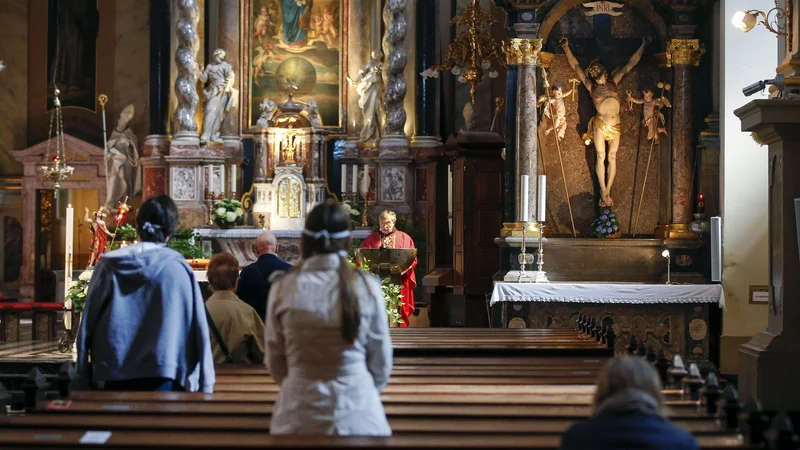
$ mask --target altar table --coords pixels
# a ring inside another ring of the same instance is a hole
[[[657,351],[663,349],[667,355],[680,354],[687,360],[705,363],[717,361],[719,333],[721,329],[721,310],[726,307],[722,286],[717,284],[669,284],[611,283],[551,283],[547,284],[496,282],[489,302],[492,312],[492,325],[496,327],[521,328],[573,328],[580,313],[595,318],[603,324],[612,326],[617,337],[615,349],[618,354],[625,352],[632,336]]]

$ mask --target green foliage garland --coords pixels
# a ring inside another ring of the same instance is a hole
[[[381,285],[384,298],[387,315],[391,323],[399,324],[402,323],[402,316],[400,311],[402,310],[402,286],[398,284],[393,283],[388,279],[381,279]],[[370,273],[367,265],[363,264],[357,267],[354,260],[352,257],[348,257],[351,266],[366,273]]]

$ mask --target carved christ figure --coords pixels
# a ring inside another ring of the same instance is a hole
[[[570,65],[591,95],[597,114],[589,122],[588,131],[584,136],[584,140],[588,146],[593,140],[597,155],[596,170],[601,193],[600,206],[605,207],[614,206],[610,193],[616,173],[616,154],[619,147],[621,134],[620,117],[620,95],[618,87],[623,77],[628,73],[638,64],[646,46],[652,40],[648,37],[644,37],[641,45],[625,65],[614,70],[609,81],[607,69],[598,61],[592,62],[584,73],[577,60],[570,50],[568,40],[562,38],[561,43]],[[606,154],[608,154],[608,172],[607,177],[605,166]]]
[[[92,236],[90,247],[90,258],[87,266],[87,270],[91,269],[99,260],[102,254],[106,252],[107,248],[107,237],[115,237],[115,234],[110,232],[107,228],[105,222],[106,213],[101,209],[94,213],[94,219],[89,219],[89,209],[85,207],[85,216],[84,221],[88,223]]]

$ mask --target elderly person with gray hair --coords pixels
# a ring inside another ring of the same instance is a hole
[[[247,266],[241,271],[236,294],[240,299],[254,308],[263,321],[267,310],[267,301],[271,285],[270,279],[274,272],[286,271],[290,269],[291,265],[283,261],[277,256],[278,246],[277,239],[273,233],[267,231],[257,237],[255,247],[259,256],[257,261]]]
[[[640,449],[677,450],[695,450],[699,448],[695,438],[686,430],[673,424],[668,420],[661,393],[661,384],[657,373],[650,363],[640,358],[626,356],[611,359],[597,379],[593,416],[586,422],[576,424],[569,428],[562,438],[561,450]]]

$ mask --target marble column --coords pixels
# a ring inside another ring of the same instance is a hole
[[[441,145],[441,139],[436,128],[437,110],[437,96],[438,78],[424,77],[416,73],[417,81],[416,110],[416,125],[415,135],[412,139],[411,147],[437,147]],[[437,7],[436,2],[425,0],[417,0],[416,9],[417,16],[416,43],[416,53],[418,72],[425,70],[436,63],[436,45],[431,44],[432,37],[436,35],[436,15]]]
[[[199,71],[197,60],[197,55],[199,47],[199,38],[197,29],[200,10],[196,0],[178,0],[178,8],[179,16],[176,28],[178,46],[175,56],[175,60],[177,68],[177,78],[175,82],[175,91],[178,103],[174,114],[175,130],[173,143],[179,143],[185,145],[199,145],[198,125],[196,118],[197,109],[199,104],[199,98],[196,88]]]
[[[705,50],[697,39],[672,39],[667,45],[666,59],[667,65],[673,67],[672,148],[672,190],[671,195],[672,211],[670,225],[660,225],[656,233],[658,237],[674,239],[697,239],[698,235],[691,232],[687,226],[692,219],[693,208],[694,154],[694,140],[695,136],[692,126],[692,70],[699,65]]]
[[[742,130],[752,132],[768,146],[769,160],[769,218],[770,288],[771,294],[767,329],[754,336],[748,343],[741,346],[739,352],[739,387],[742,401],[758,398],[766,411],[789,410],[800,410],[800,392],[795,385],[800,376],[800,360],[797,356],[800,345],[800,284],[800,259],[798,253],[798,231],[796,219],[797,202],[800,197],[800,178],[796,175],[800,169],[800,102],[788,100],[774,99],[753,101],[735,111],[742,123]]]
[[[383,49],[385,60],[383,71],[383,80],[385,88],[384,97],[384,105],[386,116],[381,144],[382,147],[408,147],[408,141],[404,129],[407,116],[404,106],[404,100],[407,88],[404,72],[407,61],[405,47],[406,28],[405,11],[408,0],[387,0],[383,10],[383,18],[386,30],[383,40]]]
[[[539,64],[540,53],[542,48],[543,39],[524,39],[517,38],[503,42],[503,51],[506,57],[508,65],[517,66],[516,119],[516,168],[513,176],[517,187],[515,198],[515,210],[514,221],[519,222],[527,221],[532,223],[536,221],[538,159],[538,124],[537,109],[536,68]],[[520,181],[522,175],[528,175],[530,182],[528,190],[528,218],[520,217],[521,190]]]
[[[170,4],[161,0],[150,0],[150,50],[149,133],[146,137],[142,149],[142,195],[144,200],[154,196],[166,193],[167,167],[163,156],[169,154],[169,141],[167,127],[169,104],[170,64]]]
[[[240,81],[242,77],[240,65],[240,0],[219,0],[218,37],[217,46],[226,52],[226,61],[230,64],[235,75],[234,88],[241,90]],[[240,110],[238,106],[227,114],[221,125],[220,131],[221,137],[226,147],[233,147],[237,148],[241,147],[240,128]]]

